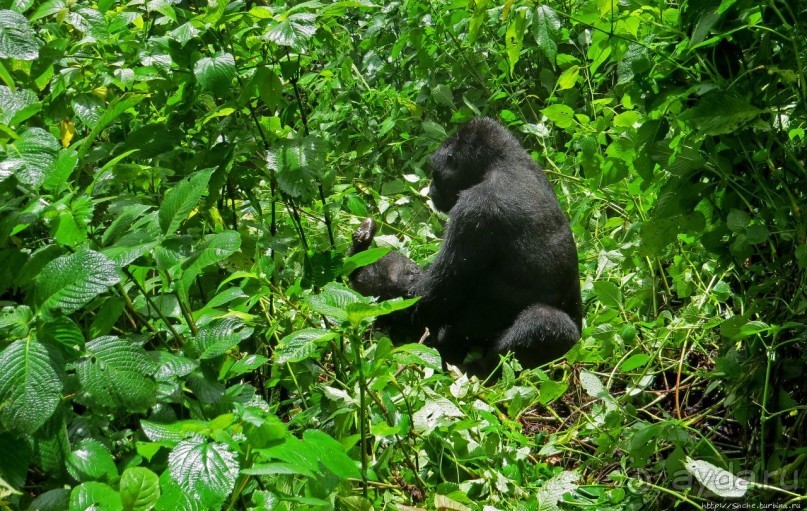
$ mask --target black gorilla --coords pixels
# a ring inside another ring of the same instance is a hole
[[[437,348],[445,360],[479,374],[489,371],[498,361],[498,354],[512,351],[524,367],[534,367],[562,356],[580,338],[582,314],[577,253],[568,222],[544,173],[506,128],[490,118],[478,118],[463,126],[432,155],[433,179],[429,194],[436,208],[450,215],[443,243],[432,265],[423,271],[402,254],[391,252],[374,264],[360,268],[351,276],[352,285],[360,292],[385,298],[417,295],[422,297],[411,314],[411,321],[418,325],[428,327],[437,340]],[[367,248],[375,232],[375,223],[367,219],[354,235],[354,250],[359,251]],[[479,351],[483,355],[481,360],[467,362],[466,355]]]

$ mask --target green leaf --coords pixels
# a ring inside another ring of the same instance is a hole
[[[308,202],[317,196],[317,188],[323,169],[323,164],[326,148],[322,139],[310,137],[278,143],[275,149],[268,151],[266,158],[268,169],[275,171],[280,188],[285,193],[304,202]]]
[[[159,423],[146,420],[140,420],[141,427],[146,437],[151,441],[171,445],[175,445],[192,435],[208,431],[209,427],[207,422],[199,420],[184,420],[168,423]]]
[[[309,328],[300,330],[286,336],[279,342],[273,354],[275,363],[280,364],[284,364],[290,362],[298,362],[311,358],[319,358],[319,354],[322,347],[327,346],[327,342],[339,336],[334,332],[322,329]]]
[[[651,358],[649,355],[640,353],[632,356],[620,364],[620,369],[624,372],[629,372],[644,366],[649,362]]]
[[[541,381],[540,387],[539,402],[545,405],[562,396],[568,389],[568,384],[551,380]]]
[[[223,371],[218,380],[230,379],[253,371],[267,363],[270,359],[264,356],[256,354],[250,354],[233,362],[231,366],[222,368]]]
[[[574,110],[568,106],[563,104],[555,104],[541,110],[542,114],[559,127],[562,128],[568,128],[574,125]]]
[[[763,111],[746,102],[745,100],[721,93],[722,94],[711,94],[702,98],[695,107],[689,109],[679,115],[679,119],[684,120],[695,129],[703,132],[708,135],[720,135],[734,132],[760,115]]]
[[[0,421],[5,428],[32,433],[38,429],[52,416],[60,401],[60,393],[62,389],[62,383],[53,367],[52,357],[45,346],[30,338],[15,341],[5,348],[0,354]]]
[[[540,511],[561,511],[559,504],[563,501],[563,495],[574,492],[579,486],[580,474],[574,471],[562,471],[544,482],[543,486],[537,491],[536,495]]]
[[[5,161],[0,162],[0,182],[13,174],[20,182],[33,188],[38,188],[52,169],[60,146],[58,140],[48,132],[40,128],[29,128],[12,144],[7,147],[7,152]]]
[[[306,44],[316,32],[316,17],[314,14],[301,12],[292,14],[276,25],[272,26],[267,32],[265,36],[268,40],[273,42],[281,46],[288,46],[296,50],[301,50],[305,48]]]
[[[339,321],[344,321],[348,319],[347,310],[347,305],[353,303],[368,301],[357,292],[342,285],[334,283],[328,283],[319,294],[308,297],[306,301],[309,306],[316,312],[333,318]]]
[[[0,86],[0,122],[12,127],[21,123],[35,114],[40,110],[42,105],[34,92],[26,89],[21,89],[14,91],[8,87],[4,86]]]
[[[159,478],[155,473],[148,469],[143,467],[130,467],[123,472],[120,481],[120,496],[123,506],[124,511],[146,511],[152,509],[156,504],[160,496]]]
[[[36,296],[41,311],[47,315],[69,314],[79,309],[120,280],[115,263],[102,254],[87,249],[83,249],[75,253],[59,257],[46,264],[36,280]]]
[[[206,189],[211,176],[215,169],[208,169],[193,173],[190,177],[182,180],[167,192],[160,206],[158,216],[160,226],[164,234],[173,234],[182,222],[196,205]]]
[[[0,58],[5,59],[13,59],[29,61],[37,59],[39,55],[38,51],[39,45],[37,41],[35,33],[26,18],[20,14],[10,10],[0,10]]]
[[[252,334],[253,329],[245,326],[242,321],[232,318],[227,318],[206,326],[201,329],[194,340],[194,347],[197,352],[200,359],[208,359],[217,357],[222,355],[238,344],[242,340],[247,338]]]
[[[303,440],[307,447],[313,450],[321,463],[338,477],[343,479],[352,478],[361,478],[361,472],[355,461],[345,454],[344,447],[340,443],[330,436],[322,431],[309,429],[303,435]]]
[[[623,299],[621,291],[614,283],[607,281],[596,281],[593,286],[595,294],[603,305],[614,308],[621,309]]]
[[[553,63],[556,61],[557,53],[557,42],[559,38],[561,23],[557,14],[552,8],[547,5],[541,5],[536,10],[532,25],[534,38],[539,47],[545,56]]]
[[[391,249],[387,247],[380,247],[376,248],[371,248],[355,254],[345,259],[344,260],[341,275],[348,275],[358,268],[369,265],[381,259],[385,255],[390,252]]]
[[[413,365],[427,367],[436,370],[442,369],[442,361],[439,352],[434,348],[422,344],[414,343],[410,343],[395,347],[392,353],[394,358],[397,363],[405,365]]]
[[[217,94],[222,95],[229,90],[231,84],[236,74],[235,61],[232,54],[224,52],[220,52],[210,57],[203,57],[194,64],[193,72],[202,89],[211,91]]]
[[[564,90],[572,88],[576,85],[577,80],[579,76],[580,67],[575,65],[567,69],[562,73],[558,79],[557,86],[558,90]]]
[[[90,133],[82,142],[79,152],[78,159],[82,161],[92,146],[93,142],[102,131],[111,123],[126,111],[139,103],[147,97],[145,94],[125,94],[122,96],[114,99],[103,113],[97,123],[92,129]]]
[[[359,302],[346,304],[345,310],[347,313],[347,319],[356,327],[363,319],[385,315],[408,308],[418,301],[421,297],[416,297],[409,299],[404,299],[400,298],[374,303]]]
[[[234,453],[230,451],[226,444],[218,443],[210,443],[200,437],[195,437],[179,443],[168,456],[168,467],[172,478],[184,492],[199,499],[205,507],[209,509],[218,508],[233,489],[239,472],[239,464]]]
[[[505,39],[506,50],[508,58],[510,75],[512,75],[521,53],[523,42],[525,23],[525,16],[524,11],[518,9],[514,14],[506,30]]]
[[[67,457],[65,461],[66,467],[71,476],[79,482],[84,482],[93,480],[111,482],[117,479],[118,473],[113,457],[104,445],[96,439],[90,438],[84,438]]]
[[[106,511],[118,511],[123,509],[119,494],[112,488],[105,483],[91,481],[85,482],[73,488],[70,497],[70,502],[69,511],[101,510]]]
[[[227,230],[226,231],[206,236],[203,242],[189,259],[182,264],[183,272],[180,281],[183,295],[187,297],[187,291],[204,268],[225,260],[240,249],[241,241],[240,234],[236,231]]]
[[[76,371],[81,387],[81,396],[90,402],[105,408],[122,408],[132,411],[144,411],[156,402],[156,385],[152,377],[155,371],[154,363],[142,347],[127,339],[122,339],[112,336],[105,336],[93,340],[87,343],[84,356],[76,363]]]

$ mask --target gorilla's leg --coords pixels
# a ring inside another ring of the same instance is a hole
[[[496,342],[495,351],[502,354],[512,351],[524,368],[532,368],[561,357],[575,344],[580,337],[580,328],[572,318],[564,311],[545,304],[536,304],[525,309],[519,314],[514,322]]]

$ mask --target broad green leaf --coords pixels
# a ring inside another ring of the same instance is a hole
[[[563,104],[555,104],[541,110],[542,114],[559,127],[562,128],[568,128],[574,125],[574,110],[568,106]]]
[[[568,390],[568,384],[551,380],[541,381],[540,387],[539,402],[543,404],[547,404],[562,396]]]
[[[558,90],[564,90],[569,89],[575,86],[579,75],[580,67],[575,65],[567,69],[562,73],[558,79],[557,86]]]
[[[14,91],[8,87],[0,85],[0,123],[12,126],[18,125],[36,113],[41,109],[41,103],[34,92],[26,89],[19,89]]]
[[[278,364],[284,364],[290,362],[299,362],[315,356],[319,358],[320,350],[331,340],[339,336],[334,332],[322,329],[309,328],[297,331],[284,337],[278,344],[274,352],[274,361]]]
[[[557,41],[559,37],[561,27],[561,23],[557,14],[552,8],[547,5],[542,5],[537,8],[534,16],[532,26],[534,37],[538,46],[549,61],[555,63],[557,55]]]
[[[396,346],[392,353],[394,358],[397,363],[407,365],[415,365],[422,366],[437,370],[442,369],[442,361],[439,353],[435,348],[422,344],[414,343],[410,343]]]
[[[307,43],[316,31],[316,16],[311,13],[300,12],[292,14],[268,30],[265,36],[268,40],[273,42],[281,46],[288,46],[298,50],[304,49]]]
[[[649,362],[651,358],[650,355],[640,353],[632,356],[620,364],[620,369],[624,372],[628,372],[644,366]]]
[[[195,63],[193,68],[194,74],[202,89],[211,91],[217,94],[223,95],[229,88],[236,74],[235,61],[232,54],[224,52],[220,52],[210,57],[206,57],[202,58]]]
[[[62,383],[53,367],[51,355],[44,345],[31,338],[17,340],[5,348],[0,355],[0,421],[5,428],[32,433],[41,427],[53,414],[60,401]]]
[[[506,30],[505,38],[505,45],[508,58],[510,75],[513,75],[515,67],[520,57],[522,48],[525,29],[525,15],[523,10],[517,10],[514,14]]]
[[[29,61],[37,59],[39,55],[38,51],[39,45],[34,31],[25,17],[20,14],[10,10],[0,10],[0,58],[5,59],[13,59]]]
[[[21,305],[16,307],[10,306],[0,308],[0,338],[7,340],[14,340],[26,336],[32,327],[31,322],[33,319],[33,313],[28,306]]]
[[[6,159],[0,163],[0,182],[13,174],[22,183],[33,188],[38,188],[53,169],[55,159],[60,147],[58,140],[48,132],[40,128],[29,128],[21,134],[19,138],[7,147]]]
[[[270,359],[264,356],[256,354],[249,354],[235,361],[228,367],[222,367],[222,372],[219,377],[219,380],[230,379],[253,371],[267,363]]]
[[[308,297],[306,301],[309,306],[316,312],[333,318],[339,321],[344,321],[348,319],[347,308],[348,304],[368,301],[355,291],[339,284],[333,283],[328,283],[319,294]]]
[[[158,217],[160,226],[164,234],[173,234],[182,222],[196,205],[207,189],[208,182],[215,169],[207,169],[195,173],[179,182],[167,192],[160,206]]]
[[[28,509],[30,510],[43,511],[62,511],[69,508],[70,494],[70,490],[63,488],[59,488],[44,492],[35,498],[31,503]]]
[[[282,103],[283,83],[274,71],[266,67],[261,67],[256,70],[254,79],[257,85],[259,95],[261,99],[267,106],[271,110],[273,110]]]
[[[169,423],[159,423],[146,420],[141,420],[140,422],[143,432],[148,439],[154,442],[166,443],[170,445],[175,445],[192,435],[205,432],[209,430],[209,426],[207,422],[198,420],[182,420]]]
[[[373,263],[379,260],[391,250],[387,247],[381,247],[377,248],[371,248],[355,254],[343,260],[343,264],[342,275],[348,275],[356,269]]]
[[[220,443],[212,443],[200,437],[194,437],[179,443],[169,455],[168,465],[172,479],[188,494],[197,497],[207,509],[218,508],[233,489],[239,473],[239,464],[235,454],[229,450],[227,445]]]
[[[687,456],[684,465],[687,471],[694,476],[702,484],[712,492],[723,498],[736,499],[744,497],[752,483],[706,461],[693,459]]]
[[[69,511],[103,510],[104,511],[121,511],[123,508],[119,494],[112,488],[106,484],[99,482],[92,481],[85,482],[73,488],[70,497],[70,502]]]
[[[93,340],[87,343],[84,356],[76,363],[76,371],[81,387],[81,397],[104,408],[123,408],[130,411],[144,411],[155,403],[156,397],[156,385],[152,376],[156,370],[153,361],[140,346],[128,339],[122,339],[112,336],[105,336]]]
[[[240,249],[241,241],[240,234],[236,231],[227,230],[223,232],[212,234],[205,237],[204,241],[190,258],[182,264],[183,272],[181,278],[181,288],[185,295],[197,277],[205,267],[224,261]]]
[[[308,445],[303,441],[289,435],[282,443],[266,448],[256,450],[261,457],[269,459],[279,459],[287,464],[281,470],[287,470],[293,473],[300,474],[311,477],[320,472],[318,454],[315,449]],[[265,470],[265,468],[258,470]]]
[[[152,206],[144,204],[132,204],[117,213],[116,218],[102,234],[102,245],[107,246],[113,243],[130,230],[135,221],[139,218],[146,212],[151,209]]]
[[[620,290],[614,283],[607,281],[598,281],[594,283],[594,292],[603,305],[614,308],[622,308],[622,294]]]
[[[111,286],[117,284],[120,280],[115,263],[102,254],[87,249],[83,249],[78,252],[60,257],[51,261],[45,265],[36,281],[36,296],[42,312],[48,315],[68,314],[78,310],[98,295],[104,292]]]
[[[147,97],[145,94],[130,94],[128,93],[114,99],[100,117],[90,133],[82,142],[78,157],[81,162],[92,146],[93,142],[102,131],[111,123],[126,111],[139,103]]]
[[[112,482],[118,478],[118,472],[113,457],[104,445],[99,441],[93,438],[84,438],[67,457],[65,461],[66,467],[71,476],[79,482],[93,481]]]
[[[342,479],[353,478],[361,478],[361,472],[355,461],[346,455],[344,448],[340,443],[330,436],[322,431],[309,429],[303,435],[303,441],[307,448],[314,450],[320,462],[337,476]]]
[[[694,128],[708,135],[720,135],[734,132],[760,115],[763,111],[753,106],[744,100],[730,95],[722,94],[711,94],[702,98],[695,107],[688,109],[677,117],[685,121]]]
[[[252,334],[253,329],[245,326],[242,321],[232,318],[227,318],[215,322],[202,328],[194,339],[194,347],[200,359],[208,359],[217,357],[222,355],[238,344],[242,340],[247,338]]]
[[[143,467],[130,467],[123,472],[120,481],[120,496],[123,506],[124,511],[146,511],[154,508],[160,496],[160,492],[159,477],[153,472],[147,468]]]
[[[417,297],[405,300],[400,298],[374,303],[359,302],[347,304],[345,310],[347,313],[347,319],[356,327],[363,319],[385,315],[409,308],[421,298]]]
[[[614,117],[612,123],[614,126],[626,128],[632,128],[635,124],[639,123],[642,117],[640,113],[636,111],[631,110],[629,111],[623,112]]]
[[[323,170],[323,163],[326,151],[325,144],[320,138],[308,138],[280,142],[266,154],[267,168],[276,172],[278,184],[283,192],[304,202],[308,202],[317,196],[317,185]]]

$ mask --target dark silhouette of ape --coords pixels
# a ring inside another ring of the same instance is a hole
[[[562,356],[580,337],[582,318],[577,252],[568,222],[544,173],[508,130],[491,118],[478,118],[463,126],[432,155],[433,179],[429,194],[435,207],[449,215],[444,241],[433,263],[423,271],[402,254],[392,252],[373,264],[359,269],[350,277],[354,287],[360,292],[385,298],[417,295],[422,297],[410,314],[412,323],[429,328],[445,361],[460,365],[479,375],[494,368],[500,355],[512,351],[524,367],[534,367]],[[375,232],[375,223],[368,218],[354,235],[354,250],[359,251],[368,247]],[[481,359],[469,362],[465,357],[472,352],[482,353]]]

